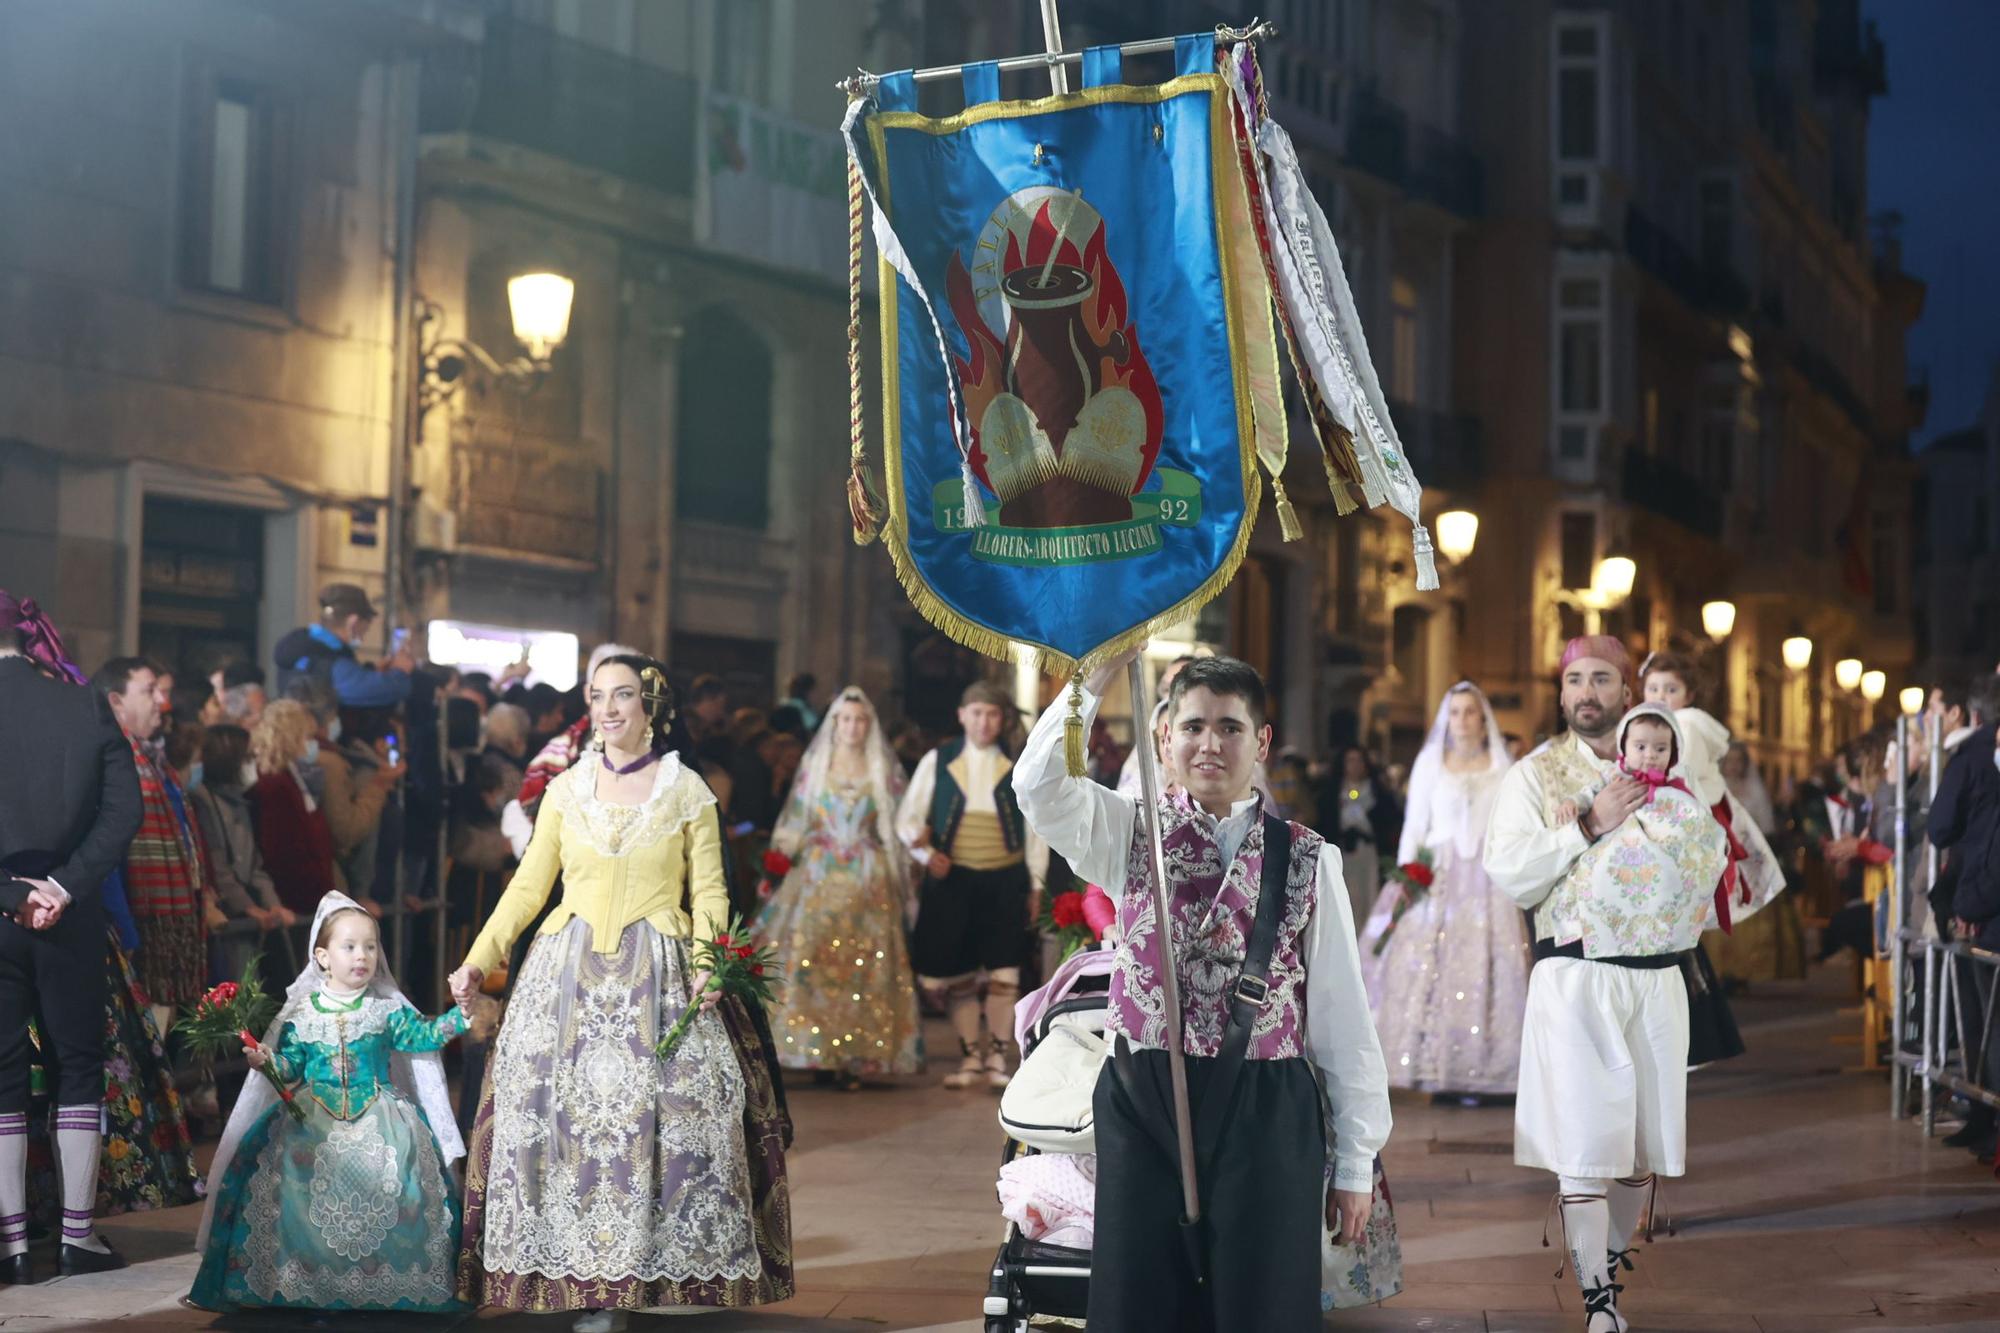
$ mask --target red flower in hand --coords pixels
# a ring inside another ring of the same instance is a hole
[[[753,977],[762,977],[765,973],[765,969],[763,964],[759,962],[753,962],[750,967],[750,972]]]
[[[214,1005],[227,1004],[236,998],[239,988],[237,982],[225,981],[210,989],[204,997],[205,1002]]]
[[[1414,883],[1421,887],[1428,888],[1434,883],[1435,875],[1430,866],[1420,861],[1414,861],[1401,866],[1403,873]]]
[[[754,952],[754,946],[750,945],[735,946],[731,951],[734,956],[740,959],[749,959]]]
[[[762,860],[762,866],[766,876],[773,879],[782,879],[788,874],[792,864],[790,859],[783,853],[775,849],[765,851]]]
[[[1050,908],[1051,919],[1057,927],[1064,929],[1085,923],[1083,894],[1075,890],[1059,894],[1052,902]]]
[[[734,943],[731,934],[724,932],[717,935],[715,939],[715,943],[718,948],[729,949],[733,947]]]

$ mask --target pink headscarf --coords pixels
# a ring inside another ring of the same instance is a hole
[[[1569,641],[1560,659],[1559,675],[1578,660],[1589,658],[1605,661],[1615,667],[1624,678],[1629,687],[1632,683],[1632,665],[1624,644],[1615,636],[1599,634],[1581,636]]]
[[[23,640],[22,652],[29,658],[51,669],[59,676],[77,685],[87,685],[87,678],[69,658],[56,629],[32,598],[20,599],[0,588],[0,629],[18,630]]]

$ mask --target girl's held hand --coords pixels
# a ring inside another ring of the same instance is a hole
[[[270,1052],[260,1044],[253,1040],[246,1040],[245,1045],[245,1061],[253,1069],[261,1070],[267,1067],[271,1060]]]
[[[698,999],[699,1006],[704,1012],[714,1010],[721,997],[720,987],[712,987],[712,973],[704,969],[694,977],[692,984],[692,992]]]

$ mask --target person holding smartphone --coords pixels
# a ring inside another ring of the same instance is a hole
[[[320,622],[287,633],[273,651],[280,695],[298,676],[312,676],[330,685],[344,708],[394,708],[408,700],[415,663],[407,647],[407,631],[398,629],[390,657],[379,666],[361,663],[355,650],[365,639],[378,614],[365,591],[355,584],[331,584],[320,592]]]

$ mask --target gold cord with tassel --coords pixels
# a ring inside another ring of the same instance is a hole
[[[1064,750],[1067,773],[1071,778],[1083,778],[1088,776],[1084,721],[1082,711],[1082,676],[1080,670],[1072,677],[1069,704],[1069,712],[1064,724]]]
[[[849,282],[848,364],[850,395],[850,470],[846,486],[853,537],[856,544],[866,546],[878,535],[881,524],[881,502],[866,473],[861,350],[861,290],[863,191],[859,165],[850,157],[848,164]]]
[[[1288,542],[1299,540],[1304,534],[1295,510],[1287,494],[1281,477],[1274,473],[1271,477],[1275,507],[1279,522],[1282,540]]]

